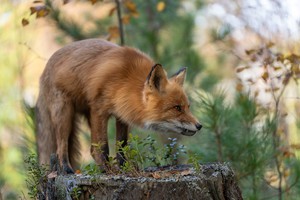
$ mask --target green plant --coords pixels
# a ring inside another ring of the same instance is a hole
[[[72,199],[79,200],[82,193],[82,191],[81,187],[77,187],[77,186],[73,188],[71,192],[71,195]]]
[[[85,166],[84,166],[82,171],[84,174],[91,175],[101,174],[102,172],[98,165],[95,164],[95,163],[91,163],[89,164]]]
[[[199,154],[192,152],[188,152],[188,160],[187,162],[193,166],[197,173],[200,173],[201,171],[201,166],[199,161],[201,160],[201,156]]]
[[[26,179],[26,183],[28,190],[28,194],[30,198],[34,199],[41,198],[37,195],[39,195],[40,190],[44,185],[47,181],[47,167],[43,165],[39,165],[37,160],[37,156],[35,154],[31,154],[27,156],[26,157],[24,160],[26,168],[27,177]]]
[[[143,164],[143,158],[139,151],[139,147],[133,145],[133,141],[137,141],[139,137],[130,135],[128,143],[130,144],[123,146],[122,147],[123,141],[121,141],[117,142],[117,149],[119,149],[120,156],[121,155],[125,156],[124,157],[125,162],[124,162],[123,166],[120,166],[123,173],[128,173],[136,175],[138,174],[139,170]]]
[[[210,161],[230,162],[236,173],[241,186],[242,186],[244,195],[256,199],[264,192],[261,188],[265,183],[264,176],[272,164],[272,157],[275,153],[272,147],[272,126],[275,124],[269,123],[268,112],[258,107],[255,101],[245,94],[239,93],[229,104],[225,99],[225,93],[221,92],[214,94],[210,94],[203,92],[197,92],[196,99],[201,117],[200,120],[204,127],[203,133],[206,138],[202,137],[204,143],[200,145],[201,149],[194,150],[194,152],[199,152],[203,161]]]
[[[99,143],[92,143],[91,145],[92,151],[92,155],[94,156],[99,155],[103,153],[103,146],[106,144],[102,142],[97,142]]]
[[[170,165],[177,165],[180,153],[186,154],[186,147],[184,145],[180,145],[178,146],[177,142],[177,138],[168,138],[168,139],[170,143],[164,144],[163,155],[164,155],[163,158],[164,162]]]
[[[111,174],[117,174],[121,173],[130,174],[136,176],[142,173],[145,168],[153,165],[158,167],[166,165],[175,165],[179,163],[179,158],[186,154],[186,147],[183,145],[179,145],[176,138],[168,138],[169,143],[164,144],[157,144],[156,140],[149,136],[145,138],[140,138],[139,136],[130,134],[129,137],[128,144],[124,146],[122,141],[118,141],[116,144],[116,148],[120,156],[122,156],[125,161],[122,166],[118,166],[118,162],[116,158],[109,156],[106,165],[106,173]],[[99,169],[99,166],[94,163],[92,163],[85,166],[82,170],[84,174],[93,175],[97,175],[103,172]],[[102,147],[97,145],[93,147]]]
[[[112,174],[118,174],[119,172],[118,159],[117,161],[116,157],[109,156],[108,159],[108,161],[106,163],[107,169],[107,173]]]
[[[177,138],[168,138],[169,143],[163,145],[163,147],[159,147],[159,146],[155,140],[149,136],[141,140],[137,135],[134,136],[130,134],[128,143],[125,147],[121,147],[122,142],[118,143],[117,145],[124,155],[125,160],[125,164],[122,168],[125,172],[132,171],[138,172],[142,170],[147,167],[155,165],[157,167],[165,165],[174,165],[178,164],[179,157],[186,153],[186,149],[184,145],[178,145]]]
[[[148,150],[148,154],[145,156],[147,161],[148,160],[151,164],[152,163],[156,166],[160,166],[161,164],[159,158],[156,154],[158,152],[158,148],[156,144],[156,140],[149,136],[147,136],[145,140],[144,138],[144,147]]]

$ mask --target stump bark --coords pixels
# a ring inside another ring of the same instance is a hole
[[[81,199],[122,200],[138,200],[142,199],[153,200],[202,200],[238,200],[243,199],[239,188],[235,179],[235,174],[228,164],[218,163],[200,165],[201,169],[197,171],[189,165],[161,168],[152,168],[147,170],[137,177],[131,177],[124,175],[106,175],[102,174],[93,176],[80,174],[76,175],[60,175],[49,178],[45,193],[47,199]]]

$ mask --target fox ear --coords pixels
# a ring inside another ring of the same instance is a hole
[[[167,83],[167,77],[165,72],[163,68],[160,64],[155,64],[152,68],[147,78],[146,85],[147,86],[152,90],[156,90],[160,92],[162,92],[164,89]]]
[[[187,68],[185,67],[181,69],[170,78],[170,80],[175,82],[179,84],[181,86],[183,86],[185,80],[186,74],[186,72]]]

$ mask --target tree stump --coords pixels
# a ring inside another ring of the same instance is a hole
[[[73,175],[60,175],[49,178],[48,183],[48,192],[44,192],[46,199],[78,199],[83,200],[87,199],[116,200],[139,200],[143,199],[152,200],[189,200],[187,199],[196,200],[238,200],[243,199],[241,192],[235,180],[235,176],[233,171],[228,164],[218,163],[206,164],[201,165],[201,169],[197,171],[192,167],[188,165],[183,165],[170,167],[156,168],[148,168],[145,172],[141,172],[141,176],[135,177],[131,177],[124,175],[109,175],[101,174],[92,176],[79,174]],[[52,188],[50,193],[49,188]]]

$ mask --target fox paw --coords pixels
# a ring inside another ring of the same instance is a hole
[[[68,165],[65,163],[64,163],[62,167],[63,173],[70,174],[74,174],[74,172],[72,168]]]

